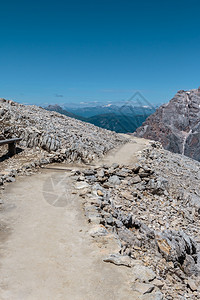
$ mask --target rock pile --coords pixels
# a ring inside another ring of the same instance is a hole
[[[124,166],[116,164],[110,165],[105,165],[81,171],[75,171],[72,175],[76,182],[76,188],[85,200],[84,209],[89,222],[102,226],[107,231],[101,230],[101,234],[106,235],[106,231],[115,233],[121,245],[121,252],[104,260],[119,265],[126,265],[133,268],[135,278],[132,288],[137,294],[138,299],[199,299],[200,283],[200,226],[199,222],[200,208],[200,189],[199,184],[200,164],[186,157],[166,151],[157,142],[153,144],[139,154],[139,163],[135,165]],[[146,272],[153,277],[141,277]],[[149,268],[149,271],[144,268]]]

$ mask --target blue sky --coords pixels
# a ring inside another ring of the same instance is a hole
[[[200,64],[200,1],[171,1],[141,1],[127,0],[59,1],[14,1],[10,1],[0,1],[1,20],[0,33],[0,97],[11,99],[24,103],[32,103],[39,104],[52,103],[89,102],[96,101],[105,102],[125,100],[131,97],[135,91],[139,91],[152,103],[159,103],[168,101],[179,89],[188,89],[197,88],[200,84],[199,68]]]

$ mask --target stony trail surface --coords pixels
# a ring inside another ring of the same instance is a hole
[[[137,162],[137,152],[143,150],[148,144],[149,146],[149,140],[141,138],[137,138],[137,139],[130,137],[130,141],[127,143],[117,148],[110,150],[108,154],[101,160],[102,163],[109,164],[115,163],[122,164],[126,165],[131,163],[132,164],[136,162]],[[120,135],[127,138],[127,135],[123,134]]]
[[[8,185],[3,195],[4,201],[1,211],[0,254],[0,270],[1,274],[0,285],[0,300],[47,300],[66,300],[71,299],[75,300],[122,299],[133,299],[132,293],[128,285],[130,268],[113,266],[115,265],[103,263],[103,257],[108,254],[119,250],[118,242],[113,237],[107,238],[105,243],[95,241],[88,233],[91,229],[84,216],[81,197],[73,193],[73,188],[69,173],[70,166],[64,165],[50,166],[33,176],[19,177],[16,182]],[[131,142],[117,150],[114,157],[110,152],[106,161],[122,163],[129,160],[137,150],[145,148],[147,141],[134,138],[137,142]]]

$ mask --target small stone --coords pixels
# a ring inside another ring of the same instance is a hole
[[[152,284],[160,289],[162,289],[164,285],[164,282],[163,281],[158,279],[154,279],[152,282]]]
[[[100,196],[104,196],[104,194],[101,190],[97,190],[97,195]]]
[[[137,291],[143,294],[147,294],[152,292],[154,289],[155,288],[154,285],[150,284],[143,283],[137,282],[133,284],[132,289],[135,291]]]
[[[104,236],[108,235],[108,231],[101,225],[97,226],[99,225],[96,226],[89,231],[89,234],[93,237],[97,237]]]
[[[89,170],[84,170],[83,172],[85,176],[91,176],[95,174],[95,171],[91,169],[87,169]]]
[[[76,182],[75,188],[78,189],[83,189],[89,187],[89,184],[86,182],[78,182],[77,184]]]
[[[103,186],[105,189],[109,189],[111,186],[108,182],[104,182],[103,185]]]
[[[118,176],[114,175],[112,176],[108,179],[108,183],[112,184],[113,185],[118,185],[122,182],[121,181]]]
[[[77,191],[73,190],[72,189],[71,194],[77,194]],[[78,195],[83,196],[81,194]]]
[[[159,248],[162,253],[167,257],[169,256],[171,249],[171,247],[168,242],[167,239],[163,238],[164,237],[160,234],[157,234],[156,236],[156,240]]]
[[[15,182],[15,178],[13,177],[7,177],[6,180],[8,182]]]
[[[198,289],[194,280],[190,278],[187,280],[187,284],[188,286],[191,290],[192,291],[196,291]]]
[[[124,191],[126,192],[121,192],[122,197],[126,199],[131,201],[132,199],[133,201],[133,195],[129,192],[128,192]]]
[[[141,182],[141,179],[139,175],[137,175],[133,177],[130,181],[132,184],[136,184]]]
[[[131,259],[131,257],[127,255],[123,255],[125,256],[118,254],[110,254],[110,255],[102,260],[105,262],[107,262],[112,263],[119,266],[121,265],[129,267],[131,267],[138,263],[138,261]]]
[[[115,223],[116,227],[118,228],[122,228],[123,224],[120,220],[116,220]]]
[[[104,171],[102,169],[98,171],[97,174],[98,177],[102,177],[103,179],[104,175]]]
[[[141,282],[148,282],[154,280],[156,277],[156,275],[153,270],[149,268],[142,265],[138,265],[134,266],[132,270],[133,278],[135,280],[139,280]]]

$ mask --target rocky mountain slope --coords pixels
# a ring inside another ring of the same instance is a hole
[[[150,139],[161,142],[165,149],[177,153],[183,154],[196,160],[200,161],[200,89],[193,89],[195,90],[185,91],[181,90],[177,92],[173,99],[167,104],[162,105],[153,115],[149,116],[142,126],[137,129],[135,133],[136,136]]]
[[[129,267],[133,269],[132,289],[135,293],[135,299],[166,299],[170,300],[177,299],[199,299],[200,283],[200,227],[199,223],[200,205],[200,190],[199,186],[200,172],[200,164],[192,159],[164,150],[157,141],[138,154],[138,164],[128,165],[121,165],[116,163],[74,172],[73,176],[80,194],[85,200],[85,213],[89,222],[96,225],[92,235],[98,237],[106,236],[110,233],[114,233],[121,246],[121,250],[106,257],[104,261]]]
[[[95,126],[60,114],[55,112],[50,112],[40,107],[27,105],[27,106],[3,99],[0,99],[0,134],[1,138],[21,137],[23,141],[19,144],[23,149],[27,149],[31,148],[43,153],[48,161],[58,158],[69,161],[89,162],[96,158],[101,157],[109,150],[127,141],[124,137],[104,129],[99,128]]]

